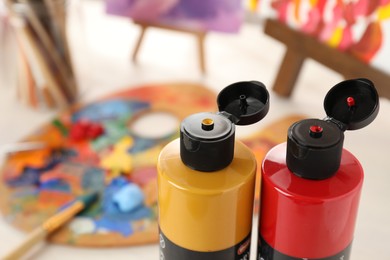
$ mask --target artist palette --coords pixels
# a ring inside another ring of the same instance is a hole
[[[100,200],[83,212],[49,238],[51,242],[81,246],[101,247],[124,246],[158,242],[156,165],[158,156],[162,148],[169,142],[178,137],[179,123],[190,114],[215,110],[216,95],[202,85],[182,83],[180,84],[157,84],[132,88],[106,97],[92,103],[75,105],[64,112],[21,141],[33,144],[36,149],[9,154],[0,172],[0,208],[6,220],[14,226],[25,231],[29,231],[38,226],[78,196],[93,191],[99,191]],[[277,144],[286,141],[288,127],[295,122],[304,119],[302,115],[292,115],[274,122],[242,140],[254,153],[259,166],[268,151]],[[259,205],[260,175],[260,166],[257,170],[255,211]]]
[[[25,231],[30,231],[79,196],[97,190],[100,195],[99,201],[83,212],[49,238],[52,242],[71,245],[103,247],[110,246],[121,246],[158,242],[156,163],[160,151],[165,144],[178,137],[179,122],[190,114],[206,111],[215,111],[215,94],[206,88],[196,84],[155,84],[133,88],[111,95],[89,104],[80,104],[73,106],[20,142],[42,143],[36,149],[9,154],[1,170],[0,196],[0,207],[6,220],[11,224]],[[143,126],[143,117],[149,117],[148,123]]]

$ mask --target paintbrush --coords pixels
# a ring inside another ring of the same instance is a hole
[[[44,239],[50,234],[66,223],[70,220],[77,214],[87,207],[94,203],[98,197],[98,193],[92,193],[85,195],[78,198],[68,206],[47,220],[41,225],[32,231],[23,243],[18,246],[7,255],[3,260],[14,260],[18,259],[29,251],[36,244]]]

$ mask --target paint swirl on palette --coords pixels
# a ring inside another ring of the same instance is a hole
[[[99,202],[94,204],[49,238],[55,243],[97,247],[133,245],[158,242],[156,166],[158,154],[165,144],[178,136],[178,130],[157,138],[151,138],[139,135],[133,131],[132,126],[135,120],[150,112],[165,112],[174,115],[179,122],[190,114],[205,111],[215,111],[215,94],[206,88],[196,84],[176,83],[174,84],[155,84],[133,88],[111,95],[89,104],[77,104],[21,141],[43,142],[44,148],[11,154],[7,158],[1,170],[0,193],[0,207],[5,218],[9,223],[25,231],[30,231],[78,196],[93,191],[99,191],[100,197]]]

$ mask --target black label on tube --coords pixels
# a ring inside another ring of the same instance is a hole
[[[246,238],[236,245],[226,249],[218,251],[202,252],[190,250],[179,246],[174,243],[167,238],[160,230],[160,237],[159,235],[160,243],[160,260],[249,260],[250,252],[250,245],[251,233]]]
[[[350,259],[351,245],[351,244],[346,248],[337,254],[333,256],[322,258],[309,258],[301,257],[299,258],[286,255],[278,251],[273,248],[261,237],[260,237],[258,246],[257,259],[258,260],[348,260]]]

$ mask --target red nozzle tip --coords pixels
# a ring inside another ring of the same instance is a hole
[[[355,106],[355,99],[352,97],[348,97],[346,101],[347,101],[347,103],[348,107],[352,107]]]
[[[311,126],[310,127],[310,135],[315,138],[318,138],[322,136],[323,128],[321,126],[317,125],[313,125]]]
[[[322,127],[317,125],[314,125],[310,127],[310,131],[314,133],[320,133],[324,130],[323,129]]]

